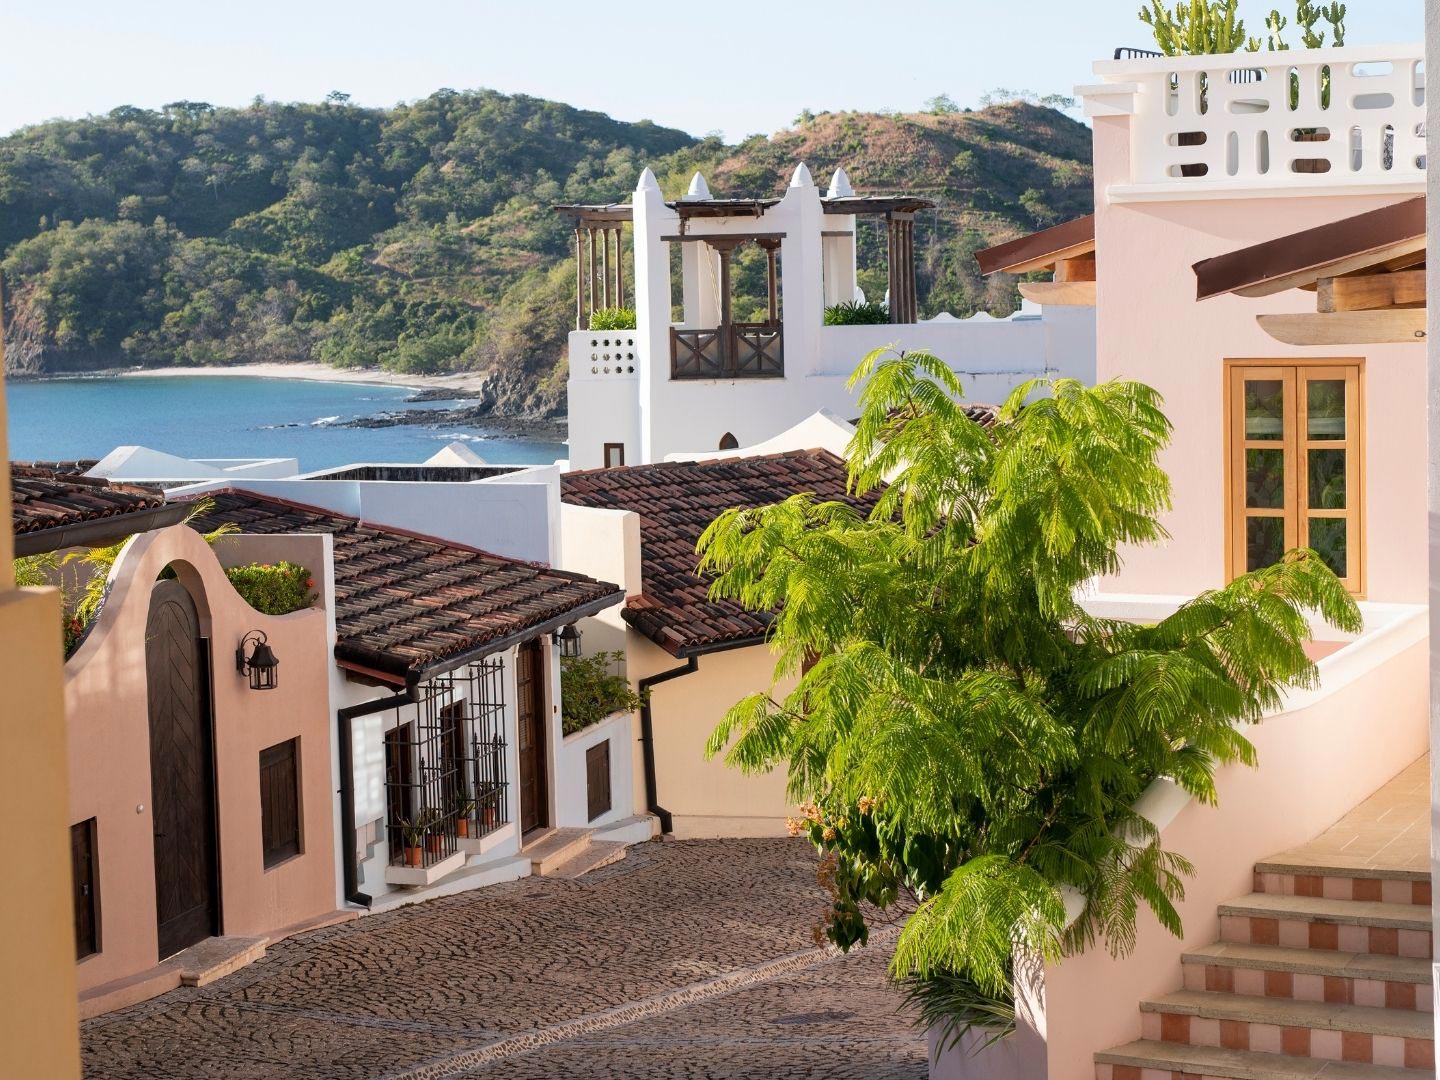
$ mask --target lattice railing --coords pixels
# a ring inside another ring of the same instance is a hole
[[[715,379],[778,378],[784,376],[782,325],[765,323],[739,323],[712,329],[671,329],[671,378],[676,379]]]

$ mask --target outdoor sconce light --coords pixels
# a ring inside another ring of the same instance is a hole
[[[581,643],[582,634],[573,623],[563,627],[555,637],[559,645],[562,658],[576,658],[582,656]]]
[[[266,635],[261,631],[251,631],[244,636],[236,651],[237,671],[243,675],[248,674],[251,690],[267,690],[277,688],[277,678],[278,660],[267,642]],[[247,643],[251,643],[252,647],[248,659],[245,652]]]

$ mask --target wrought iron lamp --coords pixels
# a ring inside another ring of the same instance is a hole
[[[278,684],[278,660],[268,643],[265,633],[257,630],[246,633],[236,651],[237,672],[248,676],[251,690],[267,690],[276,688]],[[247,643],[252,645],[248,658],[245,651]]]
[[[556,639],[559,645],[562,658],[575,658],[582,655],[581,641],[582,633],[573,623],[565,626],[556,634]]]

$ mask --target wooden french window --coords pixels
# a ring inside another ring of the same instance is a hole
[[[1227,485],[1227,576],[1231,578],[1276,562],[1290,549],[1308,546],[1316,551],[1354,594],[1364,595],[1363,364],[1358,360],[1319,360],[1295,364],[1266,361],[1231,361],[1226,365]]]

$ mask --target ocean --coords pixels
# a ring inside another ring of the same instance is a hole
[[[451,441],[462,441],[489,463],[550,463],[567,455],[564,444],[491,434],[482,427],[447,425],[408,425],[380,428],[339,427],[346,420],[399,409],[448,409],[462,402],[403,403],[415,391],[402,387],[234,375],[64,379],[8,383],[10,457],[15,460],[68,460],[101,457],[117,446],[137,444],[184,457],[296,457],[305,471],[359,462],[420,463]]]

